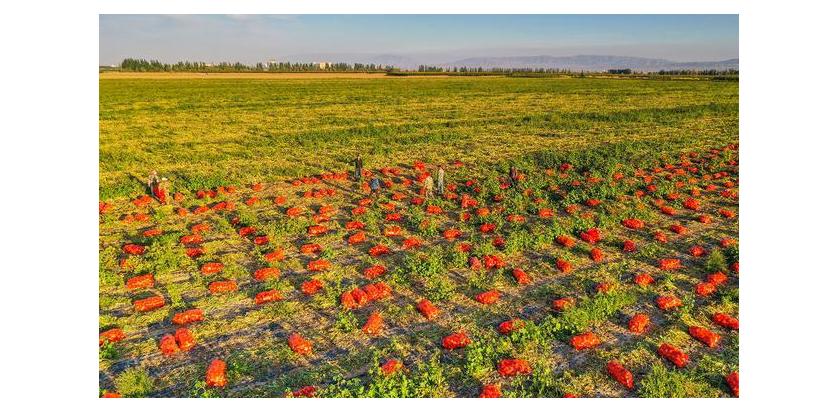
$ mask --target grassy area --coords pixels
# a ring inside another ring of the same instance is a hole
[[[318,173],[326,170],[346,168],[356,152],[365,153],[370,166],[394,160],[407,163],[418,158],[433,163],[457,160],[480,163],[507,159],[543,150],[574,151],[605,144],[646,142],[660,149],[677,149],[736,141],[738,130],[738,82],[577,79],[525,79],[498,77],[474,77],[349,79],[345,78],[259,79],[236,78],[226,79],[101,79],[100,84],[100,196],[104,199],[124,197],[141,190],[141,179],[154,169],[188,189],[244,183]]]

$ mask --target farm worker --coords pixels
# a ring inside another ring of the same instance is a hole
[[[151,192],[154,197],[161,203],[165,204],[167,196],[166,187],[168,179],[164,177],[159,177],[156,171],[152,171],[148,179],[148,185]]]
[[[360,181],[362,176],[362,174],[363,162],[360,155],[359,153],[356,157],[355,162],[355,169],[354,176],[356,181]]]
[[[377,195],[380,192],[381,188],[381,182],[379,178],[375,177],[371,180],[370,185],[370,187],[371,191]]]
[[[512,185],[516,187],[518,182],[519,175],[519,171],[517,169],[514,165],[511,165],[509,171],[509,177]]]
[[[424,179],[423,186],[424,191],[426,197],[432,197],[434,189],[433,183],[433,179],[431,175],[426,175],[428,176]]]
[[[444,193],[445,188],[444,183],[445,175],[445,171],[442,166],[438,166],[437,177],[437,191],[440,195]]]

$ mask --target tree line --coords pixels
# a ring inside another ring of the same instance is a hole
[[[598,71],[572,70],[568,69],[550,68],[504,68],[462,67],[442,67],[427,65],[419,65],[415,72],[432,73],[480,73],[503,74],[528,73],[545,74],[554,74],[575,75],[589,73],[601,73]],[[711,76],[728,75],[738,75],[738,70],[734,69],[721,70],[713,69],[706,69],[698,70],[694,69],[672,70],[662,70],[650,72],[635,71],[629,68],[622,69],[610,69],[606,71],[607,74],[624,75],[648,74],[653,75],[707,75]]]
[[[739,75],[739,71],[736,69],[726,69],[724,70],[712,69],[695,70],[691,69],[682,69],[680,70],[661,70],[655,73],[661,75],[698,75],[721,76],[735,76]]]
[[[200,62],[181,61],[173,64],[163,63],[157,60],[150,60],[129,58],[123,60],[119,66],[119,70],[134,72],[266,72],[378,72],[389,72],[397,69],[392,66],[376,64],[348,63],[320,63],[260,62],[253,65],[236,62],[222,62],[215,64]]]
[[[486,73],[499,74],[522,73],[539,73],[562,74],[578,73],[568,69],[538,68],[505,68],[493,67],[493,68],[457,66],[449,67],[442,67],[426,65],[419,65],[415,71],[420,72],[445,73]]]
[[[253,65],[236,62],[221,62],[217,64],[198,62],[181,61],[173,64],[163,63],[157,60],[127,58],[122,61],[118,68],[123,71],[138,72],[385,72],[389,73],[408,72],[473,75],[489,74],[493,75],[522,74],[556,74],[575,75],[589,73],[599,73],[595,71],[576,71],[567,69],[547,68],[491,68],[462,66],[444,67],[428,65],[419,65],[416,69],[402,71],[398,68],[389,65],[353,63],[302,63],[280,62],[260,62]],[[692,69],[674,70],[662,70],[654,72],[640,72],[627,69],[610,69],[605,73],[619,75],[705,76],[738,76],[739,72],[735,69],[718,70],[714,69],[696,70]]]

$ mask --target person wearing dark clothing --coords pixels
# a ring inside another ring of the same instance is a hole
[[[363,162],[360,155],[358,154],[355,160],[354,165],[355,163],[355,168],[354,177],[356,181],[360,181],[362,177],[362,174]]]
[[[381,182],[379,178],[375,177],[371,180],[370,184],[370,188],[372,192],[376,195],[381,191]]]

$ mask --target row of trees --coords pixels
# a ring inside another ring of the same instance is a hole
[[[575,72],[567,69],[537,68],[500,68],[468,67],[464,66],[460,67],[443,67],[424,65],[419,65],[416,71],[421,72],[452,73],[493,73],[500,74],[523,73],[539,73],[562,74],[570,74]]]
[[[695,70],[684,69],[682,70],[660,70],[655,74],[662,75],[698,75],[721,76],[735,76],[739,75],[739,71],[737,69],[733,69],[719,70],[715,69]]]
[[[443,73],[490,73],[503,74],[526,73],[549,74],[564,74],[571,75],[589,73],[596,73],[596,71],[581,71],[565,69],[545,68],[494,68],[472,67],[443,67],[424,65],[419,65],[416,72]],[[644,72],[634,71],[628,67],[623,69],[611,69],[607,70],[608,74],[626,75],[637,74],[676,75],[707,75],[711,76],[726,75],[738,75],[738,70],[734,69],[721,70],[713,69],[696,70],[692,69],[676,70],[662,70],[654,72]]]
[[[124,71],[141,72],[258,72],[262,71],[277,72],[318,72],[322,71],[345,72],[387,72],[395,70],[395,67],[374,64],[348,63],[302,63],[280,62],[258,63],[254,65],[250,65],[237,62],[233,63],[223,62],[216,64],[211,64],[203,62],[193,62],[183,61],[173,64],[162,63],[157,60],[134,59],[130,58],[122,61],[119,68]]]
[[[609,69],[608,72],[610,74],[618,74],[629,75],[633,73],[633,71],[629,68],[625,68],[627,69]]]
[[[122,61],[119,68],[124,71],[147,72],[258,72],[262,71],[275,72],[387,72],[399,71],[396,67],[377,64],[347,63],[322,63],[260,62],[254,65],[250,65],[237,62],[233,63],[223,62],[216,64],[183,61],[173,64],[162,63],[157,60],[150,60],[129,58]],[[415,71],[422,73],[507,74],[523,73],[552,74],[578,74],[579,72],[566,69],[538,68],[494,68],[472,67],[442,67],[426,65],[419,65]],[[692,75],[715,76],[738,76],[738,70],[732,69],[722,70],[710,69],[708,70],[661,70],[656,72],[646,73],[652,75]],[[628,69],[609,69],[607,73],[620,75],[643,74]]]
[[[665,75],[688,76],[737,76],[740,72],[735,69],[717,70],[719,69],[704,69],[700,70],[688,69],[682,69],[678,70],[662,70],[648,73],[654,75]],[[612,69],[608,70],[608,74],[616,74],[629,75],[637,73],[628,68],[629,69]],[[642,72],[638,73],[642,75]]]

